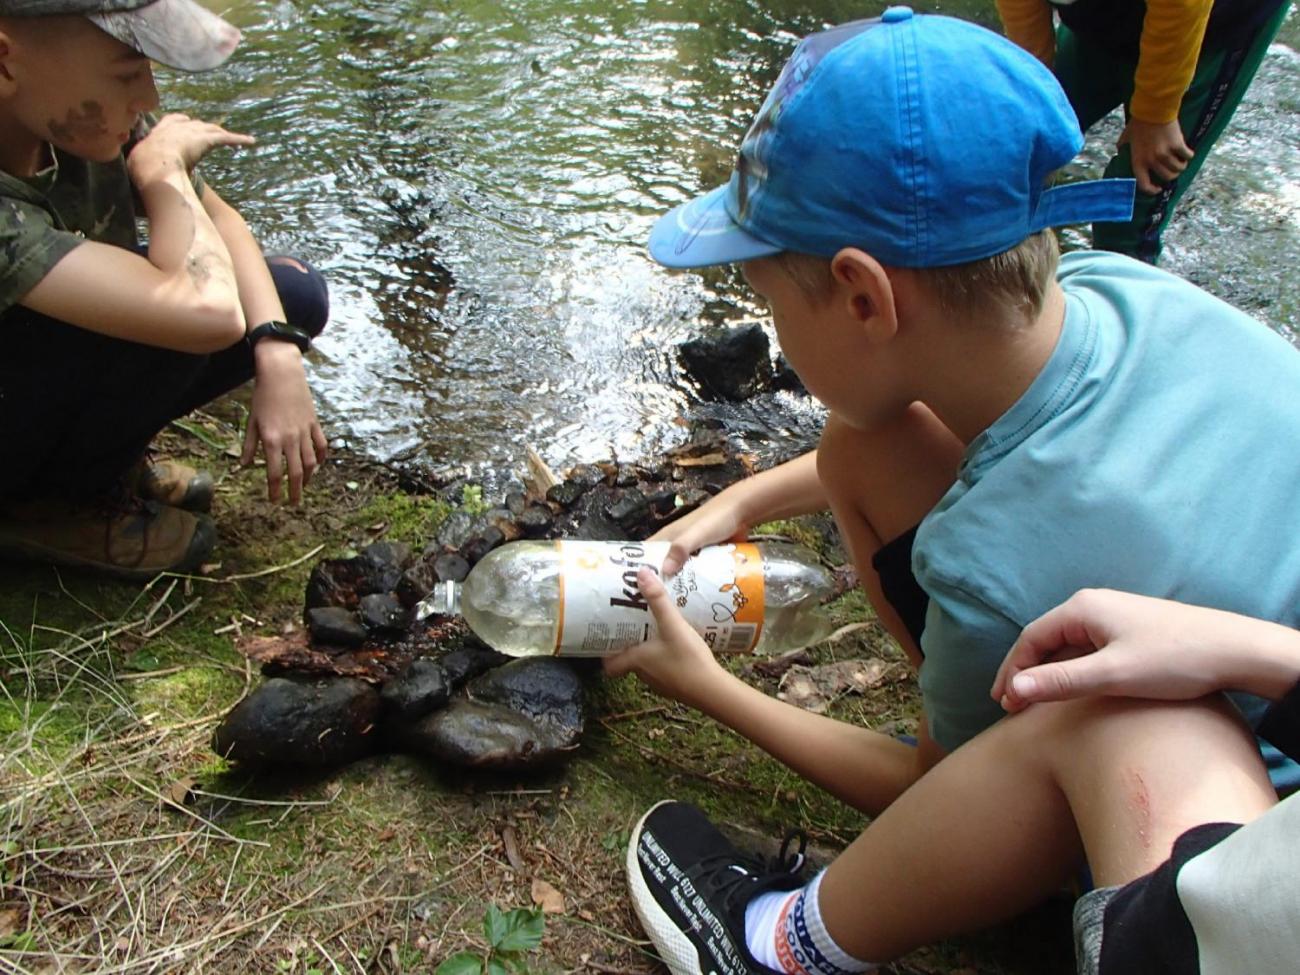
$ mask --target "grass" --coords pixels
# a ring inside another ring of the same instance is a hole
[[[208,741],[218,719],[260,678],[235,648],[239,637],[300,627],[303,587],[315,560],[356,550],[380,536],[421,545],[453,508],[440,498],[405,496],[385,470],[353,457],[333,461],[319,472],[307,506],[299,512],[265,503],[260,470],[237,471],[217,444],[234,442],[233,428],[206,417],[203,438],[172,433],[167,448],[218,469],[219,563],[206,578],[159,578],[145,587],[103,583],[46,569],[0,566],[0,972],[427,972],[459,952],[487,957],[483,918],[490,909],[532,908],[534,883],[548,884],[564,898],[526,964],[529,972],[661,972],[624,896],[623,855],[628,833],[649,804],[668,796],[694,801],[750,837],[777,836],[800,824],[828,857],[853,839],[865,821],[735,735],[683,707],[655,698],[633,679],[593,685],[588,730],[580,754],[564,769],[530,777],[472,775],[399,754],[379,755],[327,773],[252,777],[215,756]],[[1069,965],[1017,959],[1015,938],[1004,934],[916,953],[891,968],[895,973],[1068,971]],[[915,683],[907,677],[832,704],[834,717],[906,731],[916,711]],[[901,661],[901,655],[869,618],[864,601],[850,593],[835,606],[840,623],[866,624],[815,650],[815,664],[874,654]],[[763,528],[825,549],[824,524],[799,522]],[[746,677],[775,694],[777,682],[750,672]],[[471,491],[460,503],[483,504]]]

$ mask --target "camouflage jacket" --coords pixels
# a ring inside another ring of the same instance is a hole
[[[137,225],[138,197],[126,171],[125,156],[135,142],[127,144],[123,154],[111,163],[89,162],[52,148],[53,164],[31,178],[18,178],[0,170],[0,316],[11,309],[65,256],[85,239],[134,249],[139,243]],[[202,193],[202,180],[194,175],[195,190]]]

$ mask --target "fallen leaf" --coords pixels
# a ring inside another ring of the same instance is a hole
[[[396,830],[392,826],[382,829],[375,837],[376,842],[386,842],[394,838],[396,834]]]
[[[564,896],[547,881],[535,877],[532,881],[531,888],[531,895],[533,903],[540,906],[543,914],[565,914],[565,903]]]
[[[798,665],[792,666],[781,680],[777,697],[812,713],[823,713],[834,699],[846,693],[862,693],[880,686],[889,675],[890,665],[880,660],[855,659],[814,667]]]
[[[194,799],[193,792],[194,786],[198,784],[198,780],[188,775],[172,783],[169,789],[169,796],[172,802],[179,806],[187,805]]]
[[[19,930],[20,918],[20,914],[18,910],[9,909],[0,911],[0,937],[10,936]]]
[[[525,865],[519,852],[516,833],[513,827],[507,825],[502,828],[501,833],[504,850],[507,860],[512,868],[519,873],[525,873]]]

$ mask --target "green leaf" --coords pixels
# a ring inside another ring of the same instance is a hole
[[[461,952],[442,962],[436,970],[435,975],[481,975],[483,962],[480,957],[470,952]]]
[[[507,967],[501,960],[493,958],[488,960],[487,965],[487,975],[511,975],[510,971]]]
[[[157,655],[147,650],[139,650],[129,656],[125,662],[125,668],[135,672],[150,672],[160,669],[161,661]]]
[[[507,935],[508,931],[506,917],[494,903],[489,904],[484,916],[484,932],[486,940],[493,949],[499,947],[503,938]]]
[[[545,923],[541,910],[519,908],[511,911],[504,916],[506,928],[504,936],[493,946],[504,952],[522,952],[532,950],[539,946],[542,938]]]

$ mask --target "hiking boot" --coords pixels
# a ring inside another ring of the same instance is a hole
[[[211,554],[217,534],[210,518],[152,502],[131,499],[123,502],[79,504],[49,501],[10,505],[0,516],[0,558],[40,562],[83,569],[127,580],[147,580],[164,571],[189,572],[197,569]]]
[[[133,490],[138,497],[192,512],[208,512],[211,508],[216,487],[211,474],[172,460],[153,460],[146,457],[133,472]]]
[[[768,864],[738,851],[695,806],[667,800],[653,807],[639,822],[629,842],[626,867],[632,903],[644,929],[673,975],[776,975],[776,971],[755,960],[745,944],[745,907],[754,897],[771,890],[792,890],[801,886],[806,841],[800,833],[787,837],[777,858]],[[794,836],[801,838],[798,850],[791,854],[789,847]]]

